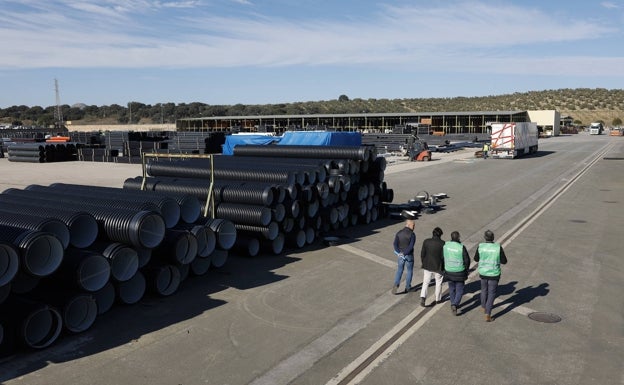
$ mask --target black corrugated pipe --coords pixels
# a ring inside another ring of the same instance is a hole
[[[10,284],[12,293],[18,294],[22,294],[27,293],[35,289],[41,280],[40,276],[39,278],[24,272],[25,271],[20,270]]]
[[[117,209],[126,210],[130,210],[135,212],[144,210],[147,211],[153,211],[160,214],[161,211],[154,203],[148,202],[139,203],[101,197],[97,198],[81,195],[75,195],[59,191],[55,191],[45,186],[40,186],[30,185],[24,190],[14,188],[10,188],[4,191],[3,195],[17,196],[23,198],[27,198],[38,204],[45,205],[58,205],[61,203],[77,210],[85,211],[93,215],[92,210],[99,209],[104,206]]]
[[[277,255],[281,254],[283,250],[285,242],[285,237],[284,233],[280,232],[277,237],[273,240],[261,240],[261,249],[267,250],[267,251],[273,253],[271,254]]]
[[[211,258],[196,258],[190,265],[190,273],[191,273],[195,276],[200,276],[205,275],[208,271],[211,265]]]
[[[263,185],[237,185],[235,181],[215,181],[213,191],[215,202],[244,203],[270,206],[274,201],[274,190],[271,186]],[[146,182],[146,186],[154,191],[171,194],[172,193],[192,195],[204,203],[207,198],[210,182],[211,181],[186,178],[149,177]],[[136,178],[128,178],[124,183],[124,189],[141,189],[142,177]]]
[[[0,194],[0,210],[11,212],[18,214],[26,214],[36,216],[43,218],[54,218],[60,220],[68,227],[69,233],[69,244],[76,247],[81,248],[87,247],[93,243],[96,239],[98,234],[98,226],[94,217],[85,211],[80,211],[67,207],[50,207],[50,205],[38,203],[26,197],[21,197],[16,195]]]
[[[202,258],[208,257],[216,247],[216,236],[213,230],[207,227],[202,224],[182,224],[184,225],[179,225],[174,229],[181,229],[186,230],[190,232],[196,237],[197,243],[197,257]]]
[[[0,244],[0,287],[9,284],[15,277],[19,270],[19,257],[18,252],[15,247],[8,243],[4,242]]]
[[[13,162],[17,162],[36,163],[44,163],[45,161],[45,157],[43,156],[8,156],[8,161]]]
[[[232,203],[221,203],[216,206],[216,217],[230,220],[235,223],[245,224],[259,226],[266,226],[271,222],[272,214],[270,208],[264,206],[260,206]]]
[[[286,235],[286,241],[289,246],[297,248],[302,248],[306,243],[306,235],[304,230],[300,229],[298,230],[292,231],[291,233],[287,234]]]
[[[117,201],[123,201],[135,204],[149,202],[157,206],[164,218],[167,228],[175,226],[180,220],[182,211],[180,203],[173,197],[158,193],[149,191],[129,190],[118,188],[70,184],[54,183],[47,187],[47,188],[64,192],[71,195],[86,196],[99,199],[103,197]],[[189,201],[188,205],[185,209],[190,211],[191,216],[189,219],[196,220],[200,214],[199,209],[199,201]],[[27,190],[32,190],[31,186],[26,187]]]
[[[135,304],[143,298],[146,290],[146,281],[142,272],[138,270],[133,277],[128,280],[121,282],[113,281],[116,292],[116,299],[123,304]]]
[[[139,267],[139,256],[137,250],[129,245],[120,242],[98,241],[89,247],[88,250],[99,253],[108,260],[110,267],[110,274],[111,278],[117,281],[124,281],[129,279],[135,274]]]
[[[167,212],[172,209],[172,216],[176,209],[171,201],[172,198],[178,205],[180,214],[179,218],[186,223],[194,223],[201,214],[199,200],[191,194],[177,193],[167,194],[152,190],[140,191],[140,183],[138,189],[130,189],[110,187],[80,185],[64,183],[54,183],[49,186],[67,191],[80,191],[93,192],[97,195],[119,199],[143,202],[152,202],[163,212]],[[172,223],[167,222],[167,227]]]
[[[226,219],[217,218],[213,219],[207,219],[204,225],[212,229],[215,234],[217,240],[217,244],[218,248],[225,250],[229,250],[233,246],[236,241],[236,230],[235,226],[233,222]]]
[[[182,177],[199,178],[210,179],[210,170],[209,163],[195,163],[184,161],[171,161],[169,162],[149,162],[146,167],[148,175],[153,176],[161,176]],[[236,169],[218,168],[214,170],[214,178],[226,180],[241,180],[280,183],[294,183],[296,180],[296,173],[287,171],[255,170],[244,170]]]
[[[156,263],[151,263],[141,269],[145,277],[148,287],[155,293],[162,296],[168,296],[174,294],[179,288],[181,281],[181,276],[180,271],[174,264]]]
[[[97,306],[97,311],[98,315],[103,314],[111,309],[115,301],[116,296],[115,291],[115,287],[112,282],[108,281],[104,287],[97,291],[92,294],[96,302]]]
[[[41,283],[34,291],[24,294],[23,297],[42,302],[52,305],[59,310],[63,320],[63,325],[68,332],[75,333],[79,333],[85,331],[91,327],[95,321],[97,314],[97,305],[91,293],[80,292],[73,290],[62,288],[54,281],[44,279]]]
[[[197,239],[194,234],[187,230],[181,229],[171,229],[166,232],[164,239],[160,245],[153,249],[153,257],[157,257],[162,261],[169,261],[173,263],[188,264],[197,257],[198,247]]]
[[[241,241],[238,238],[238,234],[240,233],[255,237],[261,236],[268,240],[272,240],[276,238],[279,232],[279,226],[276,222],[272,222],[267,226],[255,226],[239,224],[235,224],[237,234],[236,245]]]
[[[242,233],[238,234],[237,241],[232,250],[241,255],[251,257],[258,255],[260,248],[260,242],[258,238],[250,234]]]
[[[139,211],[132,209],[128,209],[113,207],[106,205],[98,205],[85,203],[80,200],[73,200],[72,203],[76,209],[85,211],[94,216],[100,227],[99,236],[114,241],[130,244],[137,247],[146,248],[152,248],[158,246],[164,237],[165,231],[165,222],[162,216],[158,213],[154,211]],[[4,192],[18,195],[35,196],[45,195],[45,192],[23,190],[9,189]]]
[[[278,145],[274,146],[258,145],[235,145],[233,152],[234,156],[267,156],[297,158],[325,158],[338,159],[343,158],[360,160],[365,161],[369,159],[371,155],[371,151],[369,146],[342,146],[304,145]]]
[[[56,309],[44,303],[32,300],[15,295],[11,295],[0,307],[0,313],[3,317],[7,317],[5,323],[15,336],[17,340],[28,348],[39,349],[46,348],[56,341],[62,331],[63,323],[61,313]]]
[[[111,269],[108,260],[100,253],[84,249],[68,248],[65,252],[63,261],[60,267],[50,278],[55,279],[63,285],[90,292],[94,292],[101,289],[109,281]]]
[[[70,235],[68,227],[64,223],[57,219],[53,218],[44,218],[36,216],[24,214],[18,214],[0,210],[0,224],[25,230],[35,230],[43,232],[47,232],[55,235],[61,242],[63,248],[67,248],[69,244]]]
[[[35,277],[43,277],[52,274],[60,265],[62,261],[64,252],[64,248],[60,240],[54,235],[50,233],[33,230],[26,230],[19,228],[8,226],[0,225],[0,241],[13,244],[18,250],[21,270]]]
[[[227,261],[229,252],[229,250],[215,249],[211,255],[210,257],[211,265],[217,268],[224,266]]]
[[[1,286],[0,287],[0,304],[1,304],[7,299],[11,292],[11,283],[8,283]],[[0,339],[1,341],[1,337]]]

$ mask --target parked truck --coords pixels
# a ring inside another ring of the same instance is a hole
[[[594,122],[590,124],[589,129],[589,134],[592,135],[601,135],[604,129],[604,128],[601,122]]]
[[[491,130],[491,143],[489,151],[489,155],[493,158],[515,158],[527,154],[532,154],[538,152],[538,131],[537,124],[533,122],[519,122],[501,123],[497,122],[490,124]]]

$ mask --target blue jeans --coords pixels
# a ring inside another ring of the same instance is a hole
[[[414,258],[413,255],[406,255],[402,257],[398,257],[398,268],[395,276],[394,285],[399,286],[403,273],[404,267],[406,270],[406,280],[405,284],[406,290],[411,290],[411,284],[413,273]]]
[[[492,310],[493,305],[496,295],[498,283],[498,280],[492,279],[485,279],[481,278],[481,292],[480,294],[481,306],[485,308],[485,314],[490,315]]]
[[[448,283],[450,300],[450,304],[455,306],[459,306],[461,302],[461,299],[463,295],[464,287],[464,281],[450,281],[449,279]]]

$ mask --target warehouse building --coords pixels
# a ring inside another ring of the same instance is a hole
[[[551,131],[553,136],[559,134],[560,115],[558,111],[552,110],[529,111],[523,110],[508,111],[438,112],[408,113],[377,113],[331,114],[283,115],[229,116],[189,118],[184,118],[176,120],[176,131],[203,131],[212,132],[216,131],[237,132],[272,132],[279,133],[291,130],[317,130],[350,131],[386,133],[393,132],[399,127],[411,124],[427,125],[432,132],[442,134],[486,134],[488,129],[488,123],[495,122],[535,122],[544,131]]]

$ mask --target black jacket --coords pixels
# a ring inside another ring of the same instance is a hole
[[[441,273],[444,271],[443,248],[445,243],[440,237],[434,236],[428,239],[424,240],[421,251],[421,256],[422,268],[429,271]]]

